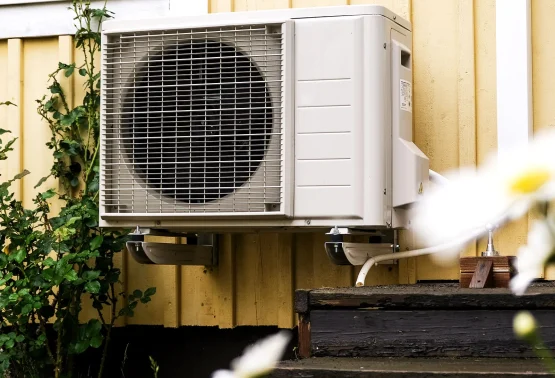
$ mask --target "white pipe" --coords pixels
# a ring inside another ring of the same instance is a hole
[[[446,185],[449,181],[449,180],[440,174],[430,169],[429,170],[429,177],[430,181],[440,185]]]
[[[399,252],[375,256],[368,259],[361,269],[356,282],[356,286],[360,287],[365,285],[365,279],[372,266],[382,261],[414,257],[436,253],[443,251],[450,248],[455,248],[467,241],[478,237],[483,233],[487,231],[485,228],[479,228],[470,235],[454,242],[446,243],[436,246],[415,250],[403,252]]]
[[[356,286],[364,286],[365,279],[371,267],[379,262],[394,259],[408,258],[436,253],[458,244],[452,243],[448,243],[442,245],[411,251],[391,253],[390,254],[380,255],[368,259],[361,269],[357,279]],[[440,185],[446,185],[449,181],[448,179],[431,169],[429,169],[429,177],[430,181]]]

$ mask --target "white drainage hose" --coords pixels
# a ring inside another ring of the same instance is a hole
[[[366,277],[372,266],[382,261],[394,259],[394,260],[398,259],[414,257],[431,254],[443,251],[449,248],[454,248],[459,245],[460,241],[455,241],[457,242],[447,243],[442,245],[431,247],[410,251],[393,253],[375,256],[368,259],[362,267],[356,281],[356,287],[364,286]],[[440,185],[445,185],[450,181],[438,173],[430,169],[429,172],[429,177],[430,181]],[[477,236],[484,231],[480,228],[480,232],[476,232]]]
[[[485,228],[478,228],[472,235],[464,237],[464,239],[431,247],[409,251],[379,255],[368,259],[362,267],[357,278],[356,286],[360,287],[365,285],[365,279],[372,266],[382,261],[414,257],[436,253],[444,251],[448,249],[457,248],[467,240],[477,238],[487,231]]]

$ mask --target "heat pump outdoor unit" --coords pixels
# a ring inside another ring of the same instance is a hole
[[[215,14],[192,17],[170,17],[142,20],[112,20],[104,23],[102,41],[101,169],[101,226],[212,232],[259,230],[331,229],[335,226],[368,230],[405,227],[407,221],[406,210],[426,189],[428,178],[428,160],[412,141],[412,76],[411,27],[409,23],[381,6],[341,6]]]

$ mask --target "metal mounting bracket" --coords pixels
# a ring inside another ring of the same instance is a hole
[[[370,257],[397,252],[399,251],[398,236],[396,230],[386,230],[373,233],[369,231],[364,233],[358,232],[352,232],[348,229],[343,229],[336,227],[329,232],[331,241],[325,242],[325,250],[331,262],[337,265],[363,265]],[[369,241],[368,243],[352,242],[344,242],[344,235],[356,235],[358,234],[367,234]],[[387,260],[380,263],[383,264],[395,264],[396,260]]]
[[[130,233],[131,240],[126,243],[126,248],[136,261],[142,264],[175,265],[210,266],[216,266],[218,263],[218,235],[214,234],[178,234],[161,232],[149,233],[143,233],[138,226],[134,233]],[[186,237],[187,244],[177,244],[154,242],[144,242],[146,235]]]

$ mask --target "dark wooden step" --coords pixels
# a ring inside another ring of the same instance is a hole
[[[530,309],[555,309],[555,282],[535,283],[524,296],[515,296],[508,289],[496,288],[477,289],[459,288],[459,284],[426,284],[379,286],[368,287],[328,288],[309,290],[298,290],[296,294],[296,310],[301,313],[309,310],[327,308],[359,308],[376,307],[382,309]]]
[[[507,377],[511,378],[528,377],[545,377],[550,376],[545,367],[539,360],[521,359],[460,359],[438,358],[431,359],[419,358],[313,358],[296,361],[287,361],[280,364],[270,377],[275,378],[393,378],[468,378],[472,377],[489,378]]]
[[[517,297],[506,289],[460,289],[457,284],[407,285],[355,288],[323,289],[296,292],[296,309],[300,317],[299,332],[300,351],[302,356],[381,357],[535,357],[530,346],[515,337],[512,328],[513,316],[521,309],[528,309],[535,315],[540,325],[540,332],[547,346],[555,349],[555,284],[535,284],[525,296]]]

